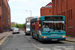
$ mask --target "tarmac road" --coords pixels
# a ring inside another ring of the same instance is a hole
[[[34,39],[30,36],[26,36],[24,32],[22,31],[20,31],[20,34],[13,34],[9,35],[7,39],[4,41],[2,45],[0,45],[0,50],[75,50],[75,43],[71,42],[64,41],[56,42],[52,42],[48,41],[44,42],[40,42],[35,39]]]

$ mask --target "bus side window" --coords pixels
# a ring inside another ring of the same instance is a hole
[[[35,30],[39,30],[39,24],[37,20],[35,23]]]
[[[31,23],[31,27],[34,31],[35,28],[34,25],[35,27],[34,22]]]

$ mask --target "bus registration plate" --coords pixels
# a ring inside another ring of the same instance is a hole
[[[57,39],[52,39],[52,41],[57,41]]]

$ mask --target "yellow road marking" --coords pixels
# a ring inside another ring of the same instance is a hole
[[[0,41],[0,45],[2,45],[2,44],[7,38],[10,34],[10,32],[7,36]]]

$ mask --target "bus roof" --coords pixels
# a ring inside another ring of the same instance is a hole
[[[62,15],[45,15],[48,16],[64,16]]]
[[[61,15],[49,15],[47,16],[42,16],[40,17],[31,19],[30,21],[37,21],[38,18],[40,19],[38,20],[45,20],[45,17],[63,17],[62,21],[63,20],[65,20],[65,16]]]
[[[46,16],[42,16],[39,18],[48,17],[66,17],[62,15],[48,15]]]

